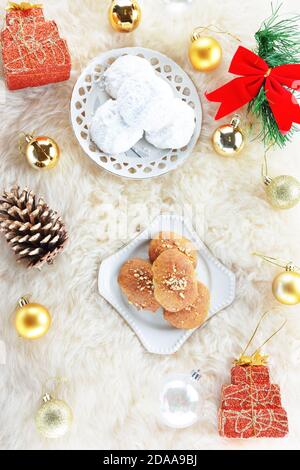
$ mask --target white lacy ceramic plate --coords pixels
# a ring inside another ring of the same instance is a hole
[[[177,351],[195,330],[186,331],[173,328],[164,320],[161,309],[155,314],[145,311],[139,311],[127,302],[122,293],[117,281],[119,271],[124,262],[131,258],[139,257],[147,259],[149,240],[160,231],[171,231],[180,234],[193,241],[198,249],[199,261],[197,267],[198,278],[210,289],[211,297],[211,304],[208,319],[231,304],[235,297],[235,275],[216,259],[206,247],[184,218],[174,215],[161,215],[155,219],[148,229],[143,232],[125,247],[121,249],[115,254],[105,259],[100,265],[98,284],[100,293],[119,313],[125,319],[135,332],[144,346],[149,352],[159,354],[171,354]]]
[[[129,178],[142,179],[161,175],[178,167],[191,153],[200,135],[202,119],[202,109],[197,91],[193,83],[186,73],[172,60],[160,53],[146,48],[133,47],[112,50],[102,54],[93,60],[81,74],[74,88],[71,101],[71,119],[73,128],[79,143],[87,155],[99,165],[109,171],[117,175]],[[171,85],[175,96],[185,101],[195,110],[196,124],[194,135],[188,145],[181,150],[160,150],[151,145],[143,138],[128,152],[111,156],[104,154],[89,138],[89,126],[92,117],[98,107],[110,98],[103,88],[101,80],[102,75],[115,59],[126,54],[137,55],[143,57],[149,61],[157,73]]]

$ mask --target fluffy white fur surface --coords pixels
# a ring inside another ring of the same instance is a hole
[[[51,268],[29,271],[17,263],[2,236],[0,242],[0,338],[1,342],[0,389],[0,448],[5,449],[243,449],[300,448],[300,307],[280,307],[271,294],[271,281],[278,270],[251,255],[255,250],[300,263],[299,245],[300,207],[284,212],[274,211],[266,201],[260,177],[263,148],[251,135],[243,155],[239,159],[226,160],[212,152],[210,137],[217,124],[212,118],[217,107],[203,98],[204,91],[213,89],[228,79],[227,68],[237,44],[230,36],[221,36],[225,59],[217,71],[208,75],[195,72],[190,65],[187,54],[190,34],[195,26],[213,24],[240,37],[245,46],[254,46],[254,33],[270,12],[270,0],[194,0],[190,6],[180,11],[161,0],[141,0],[144,21],[132,35],[121,35],[112,31],[107,19],[108,0],[44,0],[46,18],[57,20],[62,35],[67,39],[73,60],[71,81],[41,88],[2,93],[0,134],[1,138],[0,161],[1,189],[8,188],[15,183],[32,188],[63,216],[70,232],[70,243]],[[157,49],[179,63],[194,80],[203,102],[204,120],[201,137],[193,154],[182,167],[163,177],[145,181],[129,181],[108,174],[86,157],[76,141],[70,123],[69,106],[72,89],[83,67],[97,55],[112,48],[137,45]],[[196,230],[215,256],[237,274],[237,301],[200,331],[196,332],[176,354],[169,356],[152,355],[146,352],[135,335],[119,315],[97,292],[97,275],[100,261],[129,241],[160,212],[181,213],[185,211],[197,217]],[[270,364],[272,381],[281,385],[283,403],[289,414],[290,434],[286,439],[236,441],[219,438],[217,430],[217,414],[222,384],[229,383],[232,360],[240,353],[262,312],[272,310],[257,338],[258,345],[287,317],[288,325],[264,350],[271,356]],[[203,410],[199,423],[187,430],[173,430],[160,425],[156,415],[159,384],[169,373],[189,371],[198,366],[202,373]],[[59,396],[69,403],[74,413],[74,424],[69,435],[59,441],[46,441],[35,431],[34,416],[41,402],[42,385],[48,378],[58,375],[68,379]],[[32,343],[18,338],[12,323],[14,309],[18,298],[29,292],[35,300],[48,306],[53,316],[53,326],[44,338]],[[34,172],[18,154],[18,137],[21,131],[33,132],[53,136],[63,149],[59,167],[46,174]],[[292,174],[300,179],[299,140],[297,136],[293,144],[270,155],[269,167],[272,174]],[[115,237],[115,221],[128,217],[128,231]],[[288,0],[283,7],[285,12],[299,13],[298,0]],[[0,11],[4,11],[6,0],[0,0]]]

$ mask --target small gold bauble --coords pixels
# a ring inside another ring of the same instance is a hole
[[[139,5],[136,0],[113,0],[109,9],[109,20],[112,26],[116,31],[121,32],[131,32],[137,28],[140,23],[141,19],[141,10]]]
[[[53,439],[62,437],[68,432],[71,426],[73,420],[73,416],[72,411],[68,405],[64,401],[55,399],[48,395],[43,398],[44,403],[38,411],[35,420],[37,429],[44,437]]]
[[[19,302],[19,306],[16,311],[15,318],[15,326],[17,331],[20,336],[26,339],[37,339],[41,337],[47,333],[50,327],[51,323],[51,317],[49,311],[43,306],[39,304],[35,303],[29,303],[26,298],[22,298]]]
[[[300,184],[298,180],[291,176],[282,175],[273,178],[265,177],[265,188],[267,197],[270,203],[274,208],[279,209],[288,209],[292,208],[297,205],[300,201]]]
[[[287,305],[295,305],[300,303],[300,273],[293,271],[286,271],[277,275],[274,280],[272,287],[273,293],[276,299],[281,303]]]
[[[215,38],[208,36],[202,36],[198,33],[193,34],[191,41],[192,42],[189,48],[189,56],[191,63],[196,70],[203,72],[209,72],[214,70],[220,65],[222,58],[222,49],[219,42]]]
[[[238,116],[235,116],[232,120],[230,124],[224,125],[219,127],[213,134],[212,141],[214,149],[219,155],[227,157],[231,157],[236,156],[240,154],[244,147],[245,142],[245,138],[243,132],[239,126],[240,120]]]
[[[27,144],[25,152],[28,162],[33,169],[50,169],[54,168],[57,164],[60,156],[60,150],[58,144],[54,140],[50,138],[45,136],[41,136],[35,137],[26,135],[26,140]]]

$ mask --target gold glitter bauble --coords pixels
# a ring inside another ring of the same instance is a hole
[[[45,403],[41,407],[38,412],[35,419],[37,429],[44,437],[53,439],[62,437],[68,432],[71,426],[73,420],[73,416],[71,408],[67,405],[64,401],[55,399],[49,396],[50,395],[46,395],[43,399]]]
[[[293,271],[286,271],[279,274],[276,277],[273,282],[272,290],[275,297],[279,302],[285,305],[295,305],[300,303],[300,273]]]
[[[212,139],[213,146],[215,151],[220,155],[226,157],[233,157],[239,155],[243,149],[245,144],[245,138],[242,130],[240,129],[239,124],[240,120],[237,116],[232,119],[230,124],[223,125],[218,128],[214,133]]]
[[[15,318],[15,326],[17,331],[20,336],[26,339],[37,339],[41,337],[47,333],[50,327],[51,323],[51,317],[49,311],[43,306],[39,304],[35,303],[29,303],[26,298],[22,298],[19,302],[19,306],[16,311]]]
[[[282,175],[273,178],[265,177],[265,190],[269,201],[272,206],[277,209],[288,209],[292,208],[298,204],[300,200],[300,184],[298,180],[291,176]]]
[[[194,33],[192,37],[191,42],[189,49],[189,56],[191,63],[196,70],[203,72],[209,72],[214,70],[220,65],[222,58],[222,49],[219,43],[215,38],[208,36],[202,36],[198,33]]]
[[[25,152],[28,162],[33,169],[50,169],[54,168],[57,164],[60,156],[60,150],[58,144],[52,139],[48,137],[44,136],[32,137],[34,136],[25,136],[27,144]]]
[[[137,28],[141,20],[141,10],[139,5],[137,1],[133,0],[113,0],[111,5],[109,9],[109,20],[112,26],[116,31],[121,32],[131,32]]]

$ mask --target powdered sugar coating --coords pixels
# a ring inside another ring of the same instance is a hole
[[[158,148],[165,149],[180,149],[189,144],[195,129],[195,113],[193,109],[183,101],[179,99],[174,99],[171,105],[171,109],[173,118],[170,124],[155,132],[147,132],[145,136],[147,141]]]
[[[116,99],[120,88],[123,83],[129,78],[141,76],[141,80],[145,76],[151,76],[152,78],[156,75],[150,63],[146,59],[139,57],[131,55],[126,55],[120,57],[107,69],[103,75],[104,79],[104,83],[106,91],[112,98]]]
[[[159,107],[159,100],[169,100],[171,101],[174,95],[171,86],[164,80],[157,76],[147,76],[141,80],[140,75],[126,80],[120,88],[117,97],[117,101],[120,114],[128,125],[133,126],[139,126],[145,129],[145,126],[150,129],[159,122],[159,116],[155,112],[152,107]]]
[[[98,108],[95,115],[92,120],[90,126],[89,131],[91,139],[102,151],[108,154],[118,154],[127,151],[141,139],[143,135],[143,131],[142,128],[130,126],[124,122],[119,113],[117,102],[113,100],[109,100]]]

